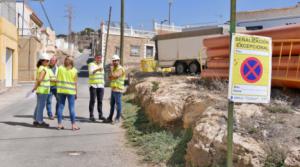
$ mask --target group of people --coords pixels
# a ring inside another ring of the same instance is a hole
[[[43,117],[44,109],[46,108],[49,119],[54,120],[54,115],[52,112],[52,101],[53,95],[56,99],[55,116],[56,114],[58,122],[57,129],[59,130],[64,129],[62,122],[64,109],[66,100],[68,99],[69,113],[72,126],[72,130],[80,130],[76,123],[75,102],[77,98],[78,87],[77,82],[78,77],[76,68],[74,66],[74,58],[68,55],[64,60],[63,65],[57,67],[57,58],[54,56],[50,57],[47,53],[40,53],[37,65],[36,82],[31,92],[36,92],[37,98],[37,102],[33,117],[34,119],[33,125],[37,127],[49,127],[50,125],[44,121]],[[97,106],[99,119],[106,123],[120,122],[122,107],[122,93],[124,89],[125,75],[125,70],[120,64],[120,59],[118,55],[113,55],[109,73],[110,85],[112,90],[110,104],[111,107],[109,116],[105,118],[102,111],[102,103],[104,94],[105,80],[104,76],[105,72],[101,55],[96,55],[93,62],[88,64],[89,74],[89,81],[88,79],[90,96],[89,107],[89,116],[90,121],[96,121],[94,114],[94,107],[97,98]],[[116,105],[117,110],[117,114],[113,122],[113,117]]]

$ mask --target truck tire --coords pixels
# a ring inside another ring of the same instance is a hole
[[[191,74],[195,74],[200,73],[200,64],[197,62],[193,62],[189,64],[189,71]]]
[[[186,72],[186,68],[187,68],[185,63],[179,62],[175,64],[175,66],[176,74],[180,75],[185,73]]]

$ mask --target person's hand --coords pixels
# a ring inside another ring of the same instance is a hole
[[[75,100],[77,100],[77,94],[75,94]]]

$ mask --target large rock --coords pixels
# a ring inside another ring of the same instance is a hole
[[[227,147],[226,143],[227,139],[226,116],[226,111],[220,110],[210,107],[202,114],[202,115],[195,128],[193,132],[193,136],[192,140],[188,143],[187,154],[186,156],[187,166],[191,166],[204,167],[209,166],[224,165],[226,161],[226,153]],[[263,162],[265,158],[265,153],[262,148],[262,144],[258,142],[252,138],[248,137],[244,137],[239,134],[234,133],[234,166],[237,167],[258,167],[263,166]]]
[[[299,146],[297,147],[292,148],[290,152],[287,154],[287,158],[285,160],[285,167],[300,167],[300,148]]]
[[[208,97],[202,97],[201,93],[194,84],[187,83],[190,81],[185,79],[179,80],[166,79],[164,80],[160,79],[149,78],[144,82],[142,82],[135,85],[135,89],[137,100],[138,100],[150,119],[151,120],[163,126],[177,125],[182,123],[183,120],[185,129],[192,126],[205,109],[206,109],[208,105],[207,101]]]

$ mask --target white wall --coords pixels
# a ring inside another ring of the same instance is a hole
[[[30,23],[30,16],[32,13],[32,11],[30,9],[29,10],[25,4],[24,11],[24,20],[23,19],[23,3],[21,2],[17,2],[16,5],[16,24],[17,28],[19,28],[19,34],[22,35],[22,28],[24,29],[23,31],[23,35],[31,35],[31,33],[30,28],[31,30]],[[18,15],[18,14],[20,14],[19,18]],[[23,25],[23,20],[24,22],[24,24]],[[18,26],[19,24],[19,27]]]

